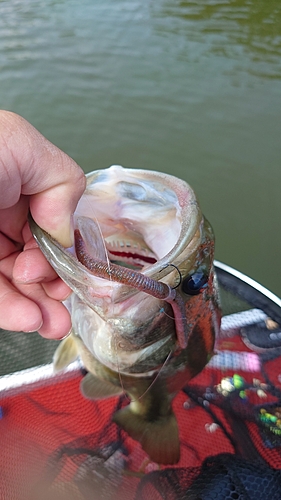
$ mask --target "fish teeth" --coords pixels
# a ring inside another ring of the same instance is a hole
[[[128,247],[132,247],[132,246],[136,248],[140,246],[136,243],[135,242],[133,246],[130,241],[119,240],[117,241],[108,242],[109,246],[119,247],[123,247],[122,248],[126,246]]]
[[[119,248],[123,250],[125,248],[131,248],[139,250],[147,254],[149,250],[146,248],[141,246],[139,243],[135,242],[132,243],[131,241],[119,240],[117,240],[112,241],[106,241],[106,245],[108,250],[110,251],[110,248],[115,249],[119,249]]]
[[[132,266],[137,268],[141,268],[145,265],[155,263],[157,259],[155,255],[143,240],[142,235],[139,234],[133,231],[125,231],[127,232],[111,235],[105,239],[106,246],[109,256],[112,262],[117,261],[119,264]]]
[[[142,235],[134,231],[127,231],[122,234],[118,233],[105,238],[105,241],[107,249],[110,252],[111,249],[116,251],[121,250],[123,251],[127,249],[137,251],[140,255],[153,257],[155,258],[154,254],[144,241]]]

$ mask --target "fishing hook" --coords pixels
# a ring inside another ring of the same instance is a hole
[[[161,272],[165,269],[170,266],[174,267],[178,272],[180,279],[179,283],[175,286],[170,288],[175,289],[177,288],[181,285],[182,281],[182,275],[179,269],[176,265],[172,263],[169,263],[165,265],[160,271]]]

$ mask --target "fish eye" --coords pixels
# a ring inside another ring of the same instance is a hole
[[[206,288],[208,281],[208,275],[203,271],[200,270],[185,278],[182,282],[182,291],[186,294],[192,295],[196,295],[199,294],[202,289]]]

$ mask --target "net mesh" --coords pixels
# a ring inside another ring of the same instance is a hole
[[[241,284],[233,289],[233,282],[218,273],[223,314],[222,331],[216,347],[216,354],[202,372],[189,383],[174,399],[173,404],[179,427],[182,457],[176,466],[160,466],[149,459],[139,444],[112,422],[112,413],[129,403],[125,396],[94,402],[83,398],[79,390],[79,384],[85,374],[83,367],[79,364],[64,374],[53,376],[49,365],[58,342],[43,340],[39,335],[1,332],[0,422],[1,432],[0,472],[0,498],[6,500],[112,500],[137,500],[226,499],[281,499],[281,363],[281,330],[273,314],[269,317],[268,310],[272,311],[272,305],[265,301],[262,309],[255,295],[251,298]]]

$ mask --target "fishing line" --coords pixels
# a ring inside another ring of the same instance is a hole
[[[171,349],[167,356],[160,369],[157,373],[154,379],[149,386],[144,392],[143,394],[136,399],[134,400],[127,397],[131,402],[133,402],[140,401],[148,392],[156,382],[164,368],[168,362],[171,356],[173,351]]]
[[[165,265],[160,271],[161,272],[165,269],[170,266],[175,268],[178,272],[180,279],[179,283],[175,286],[170,288],[174,289],[178,288],[181,285],[182,281],[182,275],[179,269],[176,265],[172,263],[169,263]]]
[[[117,340],[114,329],[113,331],[113,335],[114,351],[115,360],[117,367],[118,376],[120,384],[123,394],[129,399],[124,388],[124,385],[122,379],[119,361],[118,354],[118,347]],[[108,267],[109,280],[112,284],[113,283],[111,275],[111,262],[109,258],[108,253],[105,242],[105,238],[103,237],[100,225],[97,219],[96,218],[96,222],[98,226],[102,240],[105,251],[106,259]]]
[[[175,317],[170,315],[165,311],[164,307],[163,306],[160,310],[160,314],[162,312],[164,314],[170,319],[174,321],[175,323]],[[186,317],[182,315],[181,317],[183,321],[184,319],[185,321]]]
[[[108,269],[109,281],[113,282],[112,281],[111,272],[111,262],[109,258],[108,253],[106,246],[105,239],[102,232],[100,223],[99,222],[97,218],[93,214],[90,218],[95,221],[96,224],[101,238],[102,244],[104,248]],[[120,385],[122,390],[124,394],[126,394],[124,388],[121,376],[120,370],[120,366],[117,352],[118,352],[117,345],[117,341],[114,330],[113,333],[114,355],[118,373]],[[95,212],[93,211],[91,201],[88,199],[86,199],[87,203],[88,204],[90,209],[89,211],[90,213]]]
[[[122,378],[122,373],[120,369],[120,366],[118,354],[118,342],[113,328],[112,334],[113,346],[113,351],[115,359],[120,386],[125,397],[129,400],[131,399],[127,395]],[[98,220],[95,216],[91,216],[93,221],[94,219],[100,236],[102,241],[102,244],[104,248],[107,267],[108,280],[112,283],[114,280],[111,274],[112,267],[112,263],[109,257],[104,236],[103,236],[100,224]],[[160,375],[162,371],[168,362],[172,353],[172,349],[168,354],[161,367],[157,374],[149,386],[142,395],[138,397],[135,401],[139,400],[145,396],[145,395],[155,383]],[[181,284],[182,277],[180,272],[178,268],[173,264],[168,263],[163,269],[169,266],[174,267],[178,272],[180,277],[180,281],[176,288]],[[169,317],[170,317],[165,311],[163,312]],[[88,199],[87,202],[91,205]],[[113,305],[113,310],[114,308],[114,302]]]
[[[117,339],[114,330],[113,331],[113,343],[115,362],[116,363],[119,380],[122,391],[128,400],[129,399],[126,393],[123,382],[121,373],[119,360],[118,355],[118,348]],[[108,269],[109,280],[112,284],[113,282],[111,275],[111,264],[112,264],[109,258],[105,240],[104,236],[103,236],[100,224],[98,220],[95,216],[90,217],[95,221],[99,231],[104,249],[105,251],[106,260],[108,268]],[[90,206],[92,213],[92,209],[90,200],[87,200],[87,202]]]
[[[117,366],[118,377],[123,394],[128,398],[128,397],[124,388],[124,385],[122,379],[119,361],[118,354],[118,347],[116,335],[114,329],[113,331],[113,337],[115,361]],[[105,251],[107,264],[108,266],[109,280],[112,284],[113,283],[111,275],[111,262],[109,258],[108,253],[105,242],[105,240],[102,234],[98,220],[97,222],[102,238],[103,243]]]
[[[168,362],[171,356],[173,351],[171,349],[168,354],[156,376],[149,386],[144,392],[142,395],[141,395],[136,399],[132,399],[128,397],[125,389],[123,384],[121,370],[120,372],[119,365],[117,351],[117,345],[115,342],[116,350],[116,361],[118,372],[119,380],[123,393],[128,401],[133,402],[140,401],[148,392],[155,383],[159,377],[164,368]],[[162,308],[165,315],[174,320],[174,317],[169,316],[164,309],[165,308]],[[168,265],[172,265],[173,267],[177,267],[169,263],[166,267],[168,267]],[[177,269],[180,274],[178,267]]]
[[[163,306],[160,310],[160,312],[161,312],[166,315],[169,319],[175,320],[174,316],[169,315],[165,310]]]
[[[167,263],[160,271],[160,272],[164,270],[165,269],[170,266],[175,268],[178,272],[180,279],[179,283],[175,286],[170,288],[174,289],[178,288],[181,285],[182,281],[182,275],[179,269],[176,265],[172,263]],[[162,308],[161,307],[160,312],[162,312],[169,318],[175,321],[175,317],[170,315],[166,312],[164,308]],[[183,316],[182,317],[183,319]]]
[[[109,281],[112,281],[111,276],[111,263],[109,258],[104,236],[103,235],[100,224],[96,216],[92,215],[94,216],[88,217],[93,220],[94,220],[98,228],[99,233],[101,238],[102,244],[104,248],[106,259],[106,260],[108,267]],[[88,199],[86,199],[88,206],[89,204],[90,212],[92,212],[95,210],[92,210],[91,201]]]

